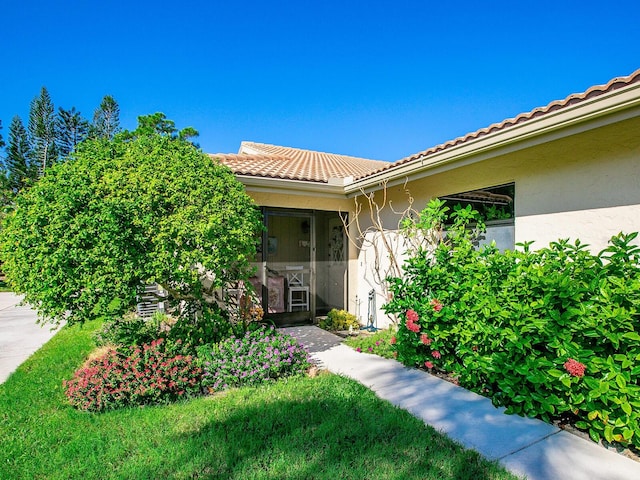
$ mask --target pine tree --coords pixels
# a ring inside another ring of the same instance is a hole
[[[61,157],[64,158],[75,149],[76,145],[88,137],[89,129],[89,122],[81,116],[80,112],[73,107],[69,111],[60,107],[58,113],[56,120],[57,131],[58,149]]]
[[[32,100],[30,110],[28,128],[29,138],[32,154],[32,163],[37,166],[38,176],[41,176],[48,167],[57,161],[56,135],[54,106],[46,87],[42,87],[40,95]]]
[[[111,140],[120,129],[119,120],[119,112],[120,112],[118,104],[112,96],[106,94],[102,100],[99,107],[95,110],[94,114],[93,123],[91,127],[91,136],[94,138],[99,138]]]
[[[2,215],[2,208],[10,203],[9,199],[11,195],[11,190],[9,186],[8,172],[6,165],[6,161],[0,161],[0,218]],[[2,123],[0,119],[0,148],[4,147],[5,143],[1,132],[2,128]]]
[[[7,155],[5,162],[8,175],[9,186],[15,193],[28,184],[30,179],[35,176],[35,168],[30,168],[30,158],[32,157],[27,132],[21,119],[19,116],[15,116],[12,121],[9,128]]]

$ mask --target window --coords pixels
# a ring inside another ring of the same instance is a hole
[[[440,198],[446,201],[446,206],[453,210],[456,205],[464,207],[470,205],[480,213],[485,222],[500,221],[513,221],[515,215],[514,208],[515,184],[511,183],[509,184],[444,196]]]

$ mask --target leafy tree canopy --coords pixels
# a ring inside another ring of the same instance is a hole
[[[81,322],[107,315],[120,315],[132,309],[136,303],[136,295],[144,283],[157,282],[169,292],[171,300],[183,302],[183,311],[201,311],[214,302],[211,292],[229,281],[247,278],[249,270],[249,261],[255,253],[255,234],[261,228],[260,213],[228,168],[213,160],[179,135],[163,134],[143,128],[132,132],[124,132],[111,139],[91,139],[79,144],[67,162],[56,164],[31,188],[18,195],[14,212],[5,219],[0,235],[0,256],[10,282],[16,292],[25,294],[25,300],[38,309],[41,319],[55,323],[65,319],[70,323]]]

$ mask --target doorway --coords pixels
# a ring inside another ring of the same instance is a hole
[[[266,319],[280,325],[311,323],[317,315],[325,314],[332,308],[344,308],[346,295],[347,256],[344,229],[338,212],[274,209],[263,209],[265,228],[256,264],[257,270],[254,286],[260,296]]]

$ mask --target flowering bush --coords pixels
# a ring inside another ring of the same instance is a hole
[[[565,369],[571,376],[580,377],[584,376],[586,367],[585,365],[575,360],[570,358],[563,365]]]
[[[308,351],[292,337],[277,331],[272,327],[247,332],[242,338],[229,338],[214,346],[212,350],[204,355],[203,363],[204,369],[202,385],[211,391],[223,390],[232,387],[256,385],[283,377],[301,374],[305,373],[311,365]]]
[[[438,244],[410,256],[404,266],[405,277],[391,279],[392,300],[384,306],[386,311],[407,320],[399,323],[395,348],[399,360],[408,365],[434,369],[454,376],[465,387],[490,397],[495,404],[507,406],[507,412],[539,417],[549,421],[572,417],[577,427],[588,431],[594,442],[602,439],[640,447],[640,257],[640,248],[636,244],[637,233],[617,235],[611,238],[609,247],[595,255],[578,241],[559,240],[538,251],[529,251],[529,244],[522,244],[520,250],[501,252],[491,244],[478,250],[462,224],[454,222]],[[445,219],[443,202],[431,202],[424,215]]]
[[[191,356],[173,355],[163,350],[162,346],[163,340],[159,339],[132,350],[129,356],[109,348],[101,355],[86,362],[84,366],[75,372],[73,379],[62,382],[66,395],[72,405],[82,410],[97,412],[128,406],[162,403],[194,395],[200,391],[199,385],[201,369],[195,365]]]

